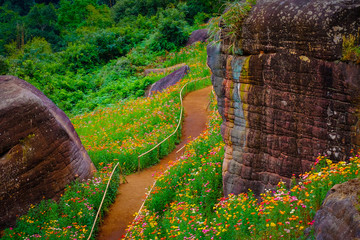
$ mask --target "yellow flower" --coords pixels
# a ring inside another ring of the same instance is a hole
[[[276,225],[275,223],[271,222],[270,226],[273,227],[277,226]]]

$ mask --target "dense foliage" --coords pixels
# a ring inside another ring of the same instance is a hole
[[[222,1],[186,1],[174,0],[170,1],[140,0],[38,0],[25,1],[10,0],[0,0],[0,33],[2,37],[0,41],[0,74],[14,75],[29,82],[37,87],[67,113],[76,114],[92,111],[97,107],[113,104],[122,99],[139,97],[143,95],[146,89],[152,82],[142,75],[145,66],[151,65],[153,57],[162,56],[166,58],[169,53],[182,47],[193,30],[197,29],[215,13],[217,13],[222,5]]]

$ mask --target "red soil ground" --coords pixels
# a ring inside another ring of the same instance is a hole
[[[160,163],[152,167],[146,169],[138,173],[135,173],[126,177],[128,183],[119,185],[118,194],[114,203],[111,207],[102,224],[99,229],[98,240],[117,240],[122,238],[128,225],[133,221],[134,215],[140,208],[144,200],[147,189],[150,188],[155,180],[154,175],[158,172],[164,171],[167,167],[169,161],[175,161],[177,157],[181,156],[181,150],[179,153],[175,153],[192,139],[196,137],[205,130],[207,120],[208,116],[207,111],[207,106],[209,101],[209,97],[212,87],[207,87],[207,88],[192,92],[185,96],[184,101],[185,116],[182,133],[182,141],[176,148],[176,149],[160,161]]]

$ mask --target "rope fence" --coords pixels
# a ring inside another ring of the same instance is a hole
[[[182,93],[185,88],[186,87],[191,83],[210,78],[208,77],[204,77],[192,81],[187,83],[181,88],[179,96],[180,96],[181,107],[179,121],[175,130],[167,137],[159,143],[149,150],[145,152],[138,156],[138,172],[139,170],[140,172],[141,168],[140,158],[145,155],[153,151],[154,150],[171,137],[177,132],[180,126],[182,121],[183,111],[183,106]],[[115,171],[119,164],[119,162],[118,162],[113,169],[108,181],[102,200],[100,204],[94,221],[89,235],[87,239],[88,240],[90,240],[92,236],[97,221],[104,201],[113,175]],[[142,210],[146,201],[157,181],[154,181],[154,182],[144,201],[139,211],[138,210],[139,213],[137,217],[142,215],[141,214]],[[124,238],[126,239],[129,232],[129,230]],[[132,223],[137,219],[135,218]]]
[[[89,235],[87,239],[88,240],[90,240],[91,237],[95,227],[96,223],[97,220],[101,210],[103,203],[105,199],[106,194],[111,181],[111,179],[115,171],[119,164],[119,162],[118,162],[113,169],[108,181],[106,188],[104,192],[104,194],[98,210],[94,221]]]

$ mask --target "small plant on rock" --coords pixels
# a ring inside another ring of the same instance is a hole
[[[241,47],[241,43],[242,25],[245,19],[248,15],[252,8],[256,4],[256,0],[247,0],[245,1],[241,1],[229,2],[225,4],[225,10],[223,14],[218,18],[214,18],[211,22],[209,27],[210,29],[210,38],[216,42],[220,41],[224,41],[229,44],[229,51],[236,54],[242,54]]]
[[[349,61],[357,63],[355,64],[360,64],[360,34],[357,34],[357,36],[351,35],[347,37],[343,37],[343,55],[342,60],[345,61]]]

